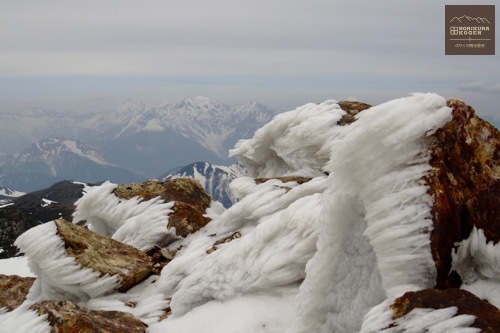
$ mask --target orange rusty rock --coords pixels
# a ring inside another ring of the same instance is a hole
[[[116,189],[112,192],[119,198],[128,199],[135,197],[140,197],[145,200],[149,200],[156,197],[161,197],[165,202],[178,201],[186,203],[191,205],[201,212],[204,212],[210,206],[212,199],[205,191],[201,185],[197,180],[190,178],[176,178],[178,179],[168,180],[163,182],[152,180],[141,183],[124,184],[118,185]]]
[[[460,287],[461,282],[459,276],[453,271],[450,275],[451,265],[451,252],[457,242],[467,239],[474,226],[483,230],[488,241],[498,242],[500,238],[500,173],[500,135],[498,130],[492,125],[476,116],[474,110],[463,102],[456,100],[449,100],[448,104],[452,109],[452,120],[431,136],[429,146],[431,157],[430,164],[432,168],[424,178],[428,188],[428,192],[433,200],[432,214],[434,223],[431,235],[431,248],[437,271],[436,288]]]
[[[129,313],[117,311],[95,311],[82,308],[69,301],[53,301],[52,300],[39,302],[31,306],[31,309],[37,311],[40,316],[47,315],[47,320],[52,328],[51,332],[66,333],[93,333],[97,332],[108,333],[142,333],[146,332],[147,325]]]
[[[175,227],[177,237],[178,236],[185,237],[197,231],[206,225],[211,219],[204,216],[202,212],[201,212],[193,206],[184,202],[176,201],[171,209],[173,211],[169,214],[168,227],[169,228]]]
[[[393,313],[393,319],[397,319],[406,315],[413,310],[419,308],[443,309],[450,307],[457,307],[457,315],[467,314],[477,317],[471,327],[481,328],[482,332],[489,333],[500,332],[500,310],[488,302],[479,298],[466,290],[452,288],[447,290],[427,289],[414,292],[408,292],[395,300],[391,306]]]
[[[31,277],[22,277],[15,275],[6,275],[0,274],[0,308],[4,308],[8,311],[12,311],[23,303],[29,291],[35,280],[35,278]]]
[[[352,123],[356,120],[355,116],[360,112],[367,109],[371,107],[371,105],[365,103],[352,101],[340,101],[338,103],[342,110],[344,110],[347,114],[345,115],[339,120],[338,125],[341,126],[348,125]]]
[[[87,229],[71,223],[62,219],[57,219],[55,223],[57,227],[57,233],[64,242],[67,255],[74,257],[76,261],[82,266],[97,272],[101,273],[101,276],[108,274],[112,276],[119,275],[121,279],[119,291],[126,291],[152,274],[153,263],[149,257],[143,252],[129,245],[122,243],[110,238],[95,233]]]

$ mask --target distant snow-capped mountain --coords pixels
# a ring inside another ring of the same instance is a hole
[[[154,106],[139,102],[129,101],[112,110],[78,115],[39,109],[26,114],[0,113],[0,156],[19,152],[33,142],[56,136],[69,138],[75,141],[85,142],[97,148],[109,163],[131,170],[137,170],[151,178],[178,165],[186,165],[198,160],[202,160],[216,164],[231,164],[236,160],[228,158],[228,150],[232,148],[238,140],[250,138],[256,130],[271,120],[275,112],[254,101],[236,105],[225,104],[206,97],[199,96],[186,98],[176,103],[166,103]],[[0,186],[9,186],[4,183],[0,182]]]
[[[9,201],[14,198],[19,197],[25,194],[25,192],[22,192],[8,188],[4,187],[0,187],[0,206],[3,202],[8,201]]]
[[[230,182],[234,179],[242,176],[246,174],[245,168],[239,164],[235,164],[228,166],[215,165],[205,162],[196,162],[171,171],[162,177],[162,181],[183,177],[193,178],[198,180],[208,193],[216,200],[222,203],[225,207],[229,207],[234,203],[234,199],[231,196],[229,188]]]
[[[0,181],[2,185],[25,191],[31,191],[48,186],[59,180],[68,179],[75,179],[88,182],[94,182],[107,179],[118,182],[143,179],[139,175],[123,168],[112,164],[105,160],[93,146],[77,141],[69,139],[51,138],[33,144],[22,152],[14,154],[2,159],[0,163]]]
[[[199,145],[223,158],[227,158],[227,150],[232,147],[237,140],[252,136],[255,130],[272,119],[274,112],[261,104],[252,101],[239,105],[229,105],[201,96],[186,98],[174,104],[164,104],[157,107],[149,106],[143,103],[130,101],[120,106],[111,112],[97,114],[89,118],[83,123],[84,127],[93,128],[115,140],[121,137],[131,136],[143,132],[149,133],[172,131],[186,138],[195,140]]]

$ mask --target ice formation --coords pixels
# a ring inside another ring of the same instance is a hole
[[[500,243],[488,242],[482,229],[474,228],[468,238],[460,243],[457,248],[452,254],[452,267],[461,276],[463,283],[462,288],[471,292],[486,300],[500,308],[500,289],[498,286],[500,283]]]
[[[240,295],[266,292],[279,293],[280,288],[302,280],[305,276],[305,266],[316,250],[318,221],[321,211],[319,207],[320,193],[324,188],[324,179],[319,179],[310,184],[304,184],[284,194],[284,190],[274,190],[282,195],[282,201],[287,202],[287,207],[280,209],[280,200],[274,205],[262,210],[254,228],[239,239],[234,240],[210,254],[205,253],[214,242],[209,240],[203,244],[198,240],[198,251],[185,254],[165,267],[159,284],[165,287],[164,292],[172,295],[171,309],[174,316],[183,315],[191,309],[212,300],[225,301]],[[239,202],[239,207],[250,205],[264,206],[268,202],[268,196],[263,195],[257,199],[250,195]],[[275,185],[271,182],[258,185],[272,193]],[[224,229],[222,236],[237,229]],[[234,227],[241,229],[242,225],[237,219]],[[221,221],[227,219],[224,212],[220,217]],[[231,208],[226,213],[231,214]],[[252,222],[251,218],[246,222]]]
[[[376,333],[380,332],[389,333],[398,333],[402,332],[409,333],[478,333],[482,331],[479,328],[469,327],[474,323],[475,317],[471,315],[457,315],[457,307],[450,307],[436,310],[428,308],[415,309],[406,315],[396,320],[392,320],[393,313],[390,307],[390,301],[388,300],[370,310],[366,316],[361,329],[360,333]]]
[[[217,326],[210,318],[224,313],[235,314],[236,309],[250,312],[259,317],[237,331],[244,332],[389,332],[477,332],[472,315],[458,315],[454,306],[438,310],[416,309],[396,320],[397,327],[389,327],[392,319],[391,302],[403,292],[433,287],[437,275],[430,246],[432,200],[422,179],[429,171],[428,137],[451,119],[451,110],[442,96],[418,93],[373,107],[358,114],[355,122],[347,126],[336,125],[346,113],[333,99],[320,104],[308,104],[277,116],[269,123],[257,131],[252,139],[239,142],[231,152],[247,167],[252,177],[304,176],[313,178],[305,183],[272,179],[259,183],[250,177],[241,177],[231,182],[231,189],[238,202],[226,210],[214,204],[207,212],[213,221],[181,242],[176,256],[162,271],[160,276],[152,277],[123,294],[112,293],[114,282],[74,267],[74,263],[62,254],[51,223],[34,229],[18,240],[19,247],[29,256],[39,281],[30,294],[30,301],[44,297],[71,298],[91,309],[128,311],[149,324],[148,332],[176,331],[180,332],[197,331],[201,327],[212,333],[230,327],[231,322],[224,319]],[[106,183],[90,190],[78,201],[74,221],[86,220],[91,230],[145,250],[171,231],[164,227],[172,205],[161,200],[119,199],[112,193],[116,184]],[[463,277],[464,287],[498,306],[499,245],[487,242],[482,231],[475,229],[453,254],[453,268]],[[3,323],[30,315],[24,307],[7,314],[0,314],[0,331]],[[249,305],[272,307],[273,318]],[[158,321],[167,305],[171,307],[172,315],[166,320]],[[130,301],[137,303],[135,309],[125,306]],[[40,242],[32,240],[43,231]],[[280,314],[275,308],[281,306],[286,310]],[[237,235],[228,242],[216,242]]]
[[[252,176],[267,177],[274,177],[278,175],[296,175],[314,177],[322,175],[321,169],[329,159],[328,152],[320,153],[320,149],[328,139],[333,128],[345,113],[334,100],[328,100],[318,105],[310,103],[288,112],[277,115],[273,120],[257,131],[252,139],[240,141],[236,145],[234,149],[230,151],[230,156],[236,156],[245,165]]]
[[[119,281],[118,276],[100,275],[99,273],[84,267],[77,263],[74,258],[66,254],[64,242],[57,234],[57,229],[54,222],[49,222],[27,231],[16,240],[15,244],[29,259],[29,265],[31,269],[35,274],[37,278],[28,295],[27,299],[31,301],[50,300],[70,300],[74,302],[87,301],[92,298],[104,295],[112,292],[117,288]]]
[[[127,200],[119,198],[113,194],[113,190],[118,186],[110,182],[107,182],[100,186],[89,189],[85,195],[76,202],[77,207],[73,217],[75,221],[85,221],[90,230],[109,237],[142,250],[144,250],[152,246],[159,240],[164,237],[169,233],[175,238],[175,229],[167,230],[167,217],[171,210],[174,202],[169,202],[165,203],[161,198],[154,198],[150,200],[144,201],[140,197],[135,197]]]

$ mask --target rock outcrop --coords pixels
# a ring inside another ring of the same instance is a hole
[[[474,227],[483,230],[488,242],[498,243],[500,238],[500,133],[495,127],[475,115],[475,110],[460,100],[448,100],[448,106],[452,108],[452,120],[434,134],[430,139],[429,146],[431,157],[430,164],[432,168],[424,179],[433,202],[432,216],[433,226],[431,237],[432,254],[436,264],[437,276],[436,287],[441,288],[459,287],[462,282],[456,272],[452,271],[452,251],[456,248],[456,244],[468,238]]]
[[[189,178],[176,178],[178,179],[169,180],[161,182],[157,181],[148,181],[141,183],[126,184],[118,185],[116,189],[112,192],[118,197],[124,199],[130,199],[134,197],[139,197],[146,201],[156,197],[160,197],[164,202],[179,201],[189,204],[197,209],[198,211],[203,212],[210,206],[212,199],[205,191],[201,185],[197,180]]]
[[[457,308],[455,316],[466,315],[474,316],[474,322],[469,326],[480,329],[484,333],[491,333],[500,332],[500,310],[488,302],[480,299],[473,294],[465,290],[452,288],[446,290],[432,289],[427,289],[414,292],[409,292],[396,299],[390,306],[393,313],[392,320],[396,320],[409,314],[412,310],[419,309],[431,309],[436,310],[449,308],[453,307]],[[390,327],[397,327],[397,323],[393,322]]]
[[[74,258],[76,263],[97,273],[101,276],[119,276],[119,281],[118,290],[123,292],[129,289],[149,276],[152,272],[152,261],[145,253],[133,247],[92,232],[87,229],[59,218],[54,222],[57,228],[57,235],[60,237],[64,244],[66,254]]]
[[[167,216],[169,216],[167,228],[175,228],[176,235],[184,238],[193,233],[197,231],[206,225],[211,219],[205,216],[204,216],[203,212],[199,210],[193,206],[191,204],[179,201],[176,201],[171,209],[173,211]]]
[[[48,188],[29,193],[11,200],[10,204],[0,208],[0,258],[7,258],[16,256],[17,249],[14,245],[14,241],[24,232],[42,223],[48,222],[58,218],[70,219],[75,208],[74,204],[83,194],[84,185],[80,183],[75,183],[68,181],[62,181],[53,185]]]
[[[147,325],[139,320],[129,313],[117,311],[95,311],[82,308],[69,301],[49,301],[36,302],[29,309],[36,311],[39,316],[47,315],[47,320],[53,332],[64,333],[94,333],[98,332],[109,333],[121,333],[125,332],[132,333],[142,333],[146,332]]]
[[[30,288],[35,280],[35,278],[29,277],[22,277],[14,275],[9,276],[0,274],[0,309],[4,309],[6,311],[11,311],[21,305],[25,300]]]
[[[500,330],[500,182],[500,135],[497,129],[475,115],[474,110],[461,101],[445,99],[432,93],[415,95],[373,107],[363,103],[327,101],[318,105],[310,104],[281,115],[256,133],[254,138],[239,143],[232,153],[248,166],[252,177],[239,177],[230,186],[239,201],[226,210],[216,205],[193,178],[119,185],[107,183],[89,190],[76,204],[73,223],[60,219],[29,230],[15,242],[30,259],[37,278],[24,303],[1,305],[9,322],[28,311],[36,311],[38,320],[46,313],[51,329],[61,331],[145,332],[147,324],[154,324],[169,314],[177,318],[212,300],[224,302],[247,295],[271,295],[284,298],[298,293],[294,324],[287,323],[293,332],[327,332],[398,333],[412,327],[416,333],[451,328],[495,332]],[[28,282],[7,279],[11,293],[24,297]]]

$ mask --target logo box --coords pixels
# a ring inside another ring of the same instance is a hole
[[[495,5],[445,5],[445,55],[495,55]]]

